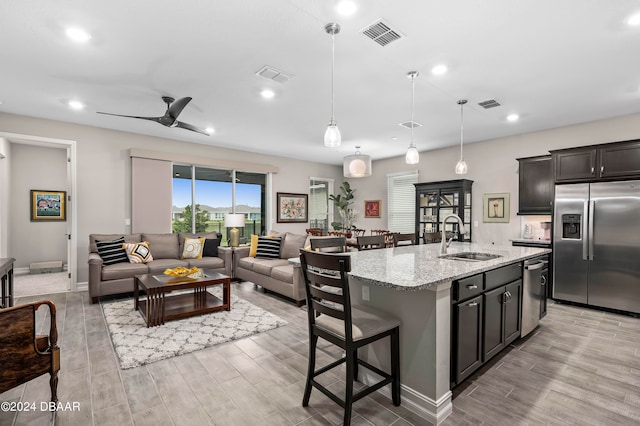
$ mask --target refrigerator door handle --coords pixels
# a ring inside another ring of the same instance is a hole
[[[589,214],[589,202],[584,200],[583,213],[582,228],[583,254],[583,260],[589,260],[589,248],[588,244],[590,235],[586,231],[585,221],[589,217],[588,212]]]
[[[593,200],[589,202],[589,229],[588,233],[589,249],[589,260],[594,260],[594,225],[595,205],[595,201]]]

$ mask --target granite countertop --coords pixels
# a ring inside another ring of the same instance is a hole
[[[552,241],[547,239],[529,238],[531,239],[519,238],[514,238],[509,240],[513,242],[527,243],[544,245],[548,245],[552,243]]]
[[[453,280],[469,276],[551,252],[551,250],[546,248],[482,245],[474,243],[465,243],[453,242],[448,249],[447,254],[465,252],[478,252],[496,254],[502,256],[491,260],[474,262],[439,258],[440,244],[425,244],[384,249],[350,252],[352,259],[352,270],[349,275],[368,283],[397,289],[403,291],[415,291],[427,289],[435,290],[439,284],[448,283]],[[299,259],[295,258],[289,262],[299,264]]]

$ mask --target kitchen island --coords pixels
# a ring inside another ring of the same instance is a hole
[[[452,243],[448,250],[448,254],[468,252],[490,253],[501,256],[490,260],[472,262],[439,257],[439,244],[409,246],[367,251],[351,252],[352,259],[350,277],[351,302],[371,306],[394,315],[400,319],[402,404],[436,424],[441,423],[452,411],[452,395],[450,387],[451,362],[451,287],[453,281],[521,262],[552,251],[548,249],[540,248],[482,245],[471,243]],[[372,364],[386,368],[389,364],[388,342],[380,341],[360,351],[359,356]],[[373,381],[369,372],[362,368],[359,379],[366,383]]]

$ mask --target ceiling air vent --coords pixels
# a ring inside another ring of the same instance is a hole
[[[379,20],[361,30],[362,35],[363,34],[381,46],[385,46],[392,42],[397,40],[403,37],[401,32],[392,28],[390,24],[382,19]]]
[[[270,80],[280,83],[285,83],[289,81],[293,76],[269,66],[265,66],[255,73],[256,75],[264,78]]]
[[[486,109],[490,109],[491,108],[500,106],[501,104],[494,99],[490,99],[479,103],[478,105]]]
[[[399,125],[405,127],[409,129],[414,128],[421,127],[422,125],[423,124],[413,121],[406,121],[408,122],[399,123]]]

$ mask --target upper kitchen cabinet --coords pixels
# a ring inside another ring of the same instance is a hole
[[[519,166],[519,215],[531,215],[552,214],[553,192],[553,174],[552,159],[552,155],[518,158]]]
[[[636,179],[640,177],[640,140],[627,141],[584,147],[551,151],[553,159],[555,181],[560,183],[571,182],[597,181],[627,179]]]

